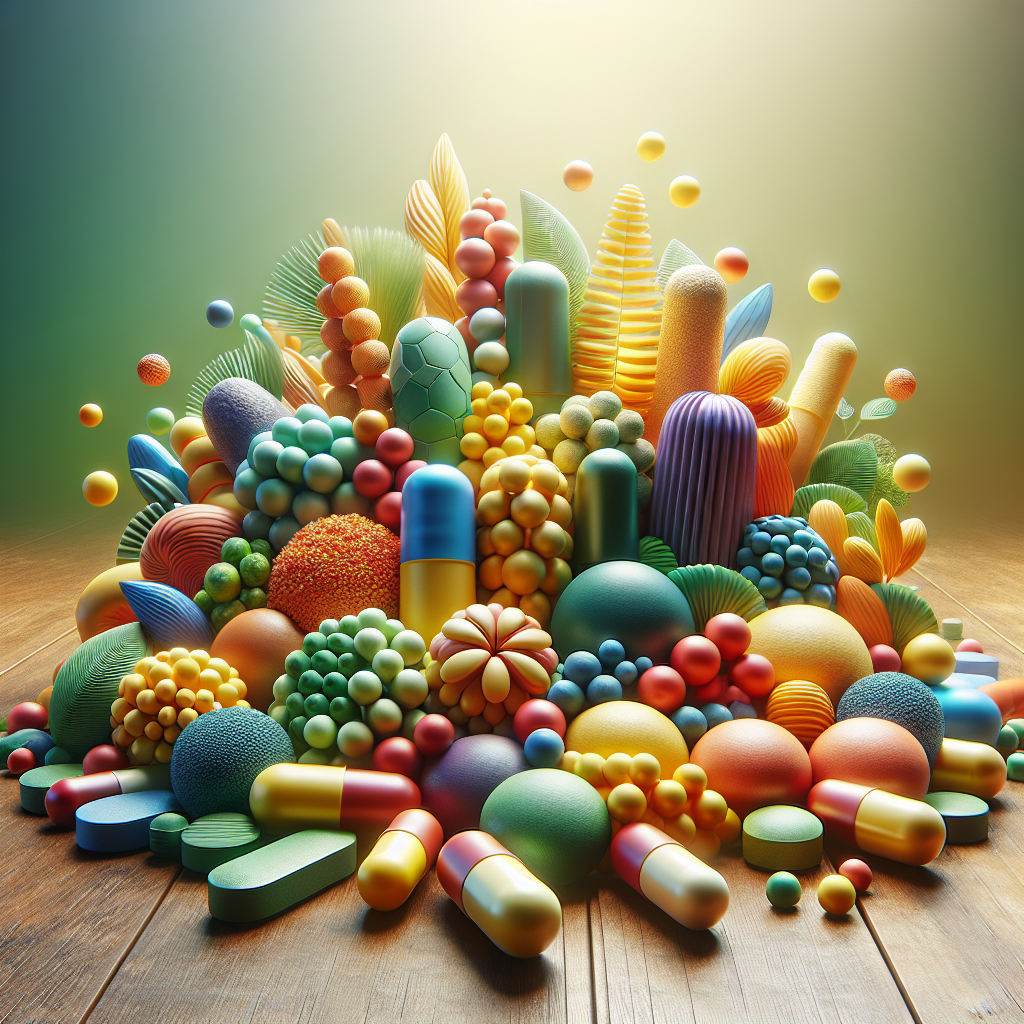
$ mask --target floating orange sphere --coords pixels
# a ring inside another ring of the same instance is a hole
[[[721,794],[729,805],[741,818],[758,807],[776,804],[802,804],[812,782],[811,764],[807,752],[796,737],[780,726],[764,720],[747,718],[724,722],[709,730],[695,743],[689,762],[702,768],[707,775],[709,788]]]
[[[140,380],[148,386],[159,386],[165,383],[169,378],[171,371],[170,363],[164,356],[155,353],[151,353],[141,358],[137,365],[137,373]]]
[[[714,267],[727,283],[734,283],[745,277],[749,268],[749,260],[743,251],[736,247],[725,247],[714,257]]]
[[[91,505],[100,507],[108,505],[116,498],[118,491],[118,484],[116,478],[107,471],[96,471],[86,476],[82,486],[84,496]]]
[[[815,785],[825,779],[834,779],[880,789],[906,798],[922,800],[928,790],[930,772],[927,756],[919,741],[907,730],[885,719],[861,717],[842,720],[825,730],[810,747],[809,756]]]
[[[569,189],[577,192],[586,190],[593,183],[594,173],[592,166],[586,160],[573,160],[567,164],[563,170],[563,181]]]
[[[916,391],[916,378],[910,370],[903,368],[897,368],[890,371],[884,382],[884,389],[888,397],[897,402],[907,401]]]
[[[85,426],[90,428],[99,424],[103,418],[103,411],[99,405],[93,403],[89,403],[82,406],[79,411],[79,418],[81,423]]]

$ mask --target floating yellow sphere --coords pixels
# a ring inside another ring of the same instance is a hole
[[[636,146],[638,155],[646,162],[654,162],[661,158],[664,154],[666,147],[665,139],[659,132],[649,131],[641,135]]]
[[[825,912],[838,916],[844,916],[852,909],[856,902],[856,890],[852,882],[843,875],[833,874],[824,878],[819,885],[817,892],[818,901]]]
[[[669,198],[675,206],[682,208],[692,207],[699,199],[701,192],[701,186],[695,178],[689,175],[682,175],[675,178],[671,183],[669,189]]]
[[[86,476],[82,486],[84,496],[89,503],[94,506],[105,506],[109,504],[116,498],[118,491],[117,479],[107,471],[96,471]]]
[[[89,403],[84,405],[80,408],[79,415],[80,422],[85,426],[90,428],[99,424],[103,418],[103,411],[99,405],[93,403]]]
[[[902,666],[901,671],[929,685],[937,685],[947,679],[956,669],[955,655],[951,646],[936,633],[924,633],[910,640],[904,649],[902,656]]]
[[[812,298],[819,302],[824,303],[834,300],[840,292],[841,282],[838,274],[829,269],[820,269],[813,273],[808,282],[808,291]]]
[[[893,466],[893,480],[903,490],[909,493],[918,492],[927,486],[931,478],[931,467],[927,460],[922,456],[915,454],[907,454],[899,458]]]
[[[577,192],[586,190],[593,183],[594,173],[592,166],[586,160],[573,160],[567,164],[563,170],[563,181],[569,189]]]

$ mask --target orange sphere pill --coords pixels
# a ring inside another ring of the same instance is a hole
[[[152,353],[141,358],[137,365],[137,375],[142,382],[149,386],[160,386],[168,380],[171,372],[170,362],[160,354]]]
[[[83,482],[83,494],[88,502],[94,506],[100,507],[108,505],[116,498],[118,491],[117,479],[107,471],[95,471],[87,476]]]
[[[324,250],[318,258],[318,271],[322,280],[329,284],[333,284],[341,279],[354,274],[354,260],[351,253],[343,247],[332,246]]]
[[[733,283],[738,281],[745,277],[749,268],[749,261],[746,255],[741,249],[734,247],[725,247],[714,258],[714,267],[726,282]]]
[[[352,276],[340,279],[332,286],[331,297],[334,305],[343,316],[360,307],[366,306],[370,298],[370,292],[367,283],[360,278]]]
[[[79,411],[79,418],[81,423],[87,427],[95,427],[103,420],[103,411],[99,405],[93,403],[89,403],[82,406]]]
[[[916,378],[910,370],[903,368],[896,368],[889,372],[884,381],[884,389],[888,397],[897,402],[907,401],[916,391]]]
[[[381,433],[388,428],[389,424],[386,416],[381,411],[364,409],[357,414],[352,423],[353,435],[360,444],[370,447],[374,446]]]

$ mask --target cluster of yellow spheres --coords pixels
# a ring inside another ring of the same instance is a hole
[[[542,459],[546,458],[546,451],[536,444],[535,429],[528,424],[534,413],[532,402],[523,397],[523,389],[517,384],[508,381],[497,388],[489,382],[481,381],[473,385],[471,396],[471,414],[463,419],[464,432],[460,445],[465,460],[457,467],[470,479],[479,495],[481,479],[486,469],[501,459],[511,456],[530,454]]]
[[[127,754],[132,764],[170,763],[174,743],[182,730],[201,714],[218,708],[234,706],[250,707],[245,699],[247,688],[236,669],[205,651],[174,648],[140,660],[132,673],[123,677],[118,689],[118,698],[112,703],[110,723],[113,730],[113,742]]]
[[[482,604],[496,603],[509,607],[517,606],[546,626],[558,597],[571,580],[570,560],[574,543],[568,531],[572,522],[572,509],[566,497],[568,484],[563,474],[549,461],[528,453],[498,460],[486,469],[481,478],[477,511],[478,599]]]
[[[701,858],[709,859],[718,853],[722,844],[734,842],[741,834],[741,821],[721,794],[707,788],[707,775],[701,767],[688,763],[680,765],[669,779],[661,779],[661,765],[654,755],[642,752],[632,756],[625,753],[615,753],[606,758],[598,754],[566,750],[559,767],[577,775],[592,785],[606,802],[614,835],[622,825],[640,821],[654,825]]]

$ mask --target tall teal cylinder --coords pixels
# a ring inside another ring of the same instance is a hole
[[[568,284],[562,272],[552,265],[541,261],[529,261],[514,269],[505,282],[506,347],[510,362],[503,379],[518,383],[532,403],[537,415],[560,411],[562,405],[571,393],[569,330]]]
[[[595,450],[583,459],[577,472],[573,502],[574,542],[573,565],[575,574],[601,562],[622,560],[639,561],[639,540],[637,498],[637,472],[634,462],[623,452],[612,448]]]

